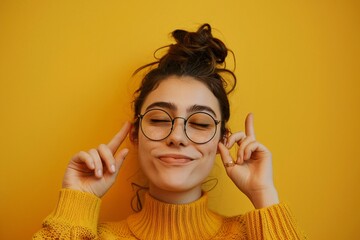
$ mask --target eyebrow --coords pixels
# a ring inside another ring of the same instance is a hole
[[[170,110],[175,110],[173,111],[177,110],[177,106],[176,108],[175,104],[168,102],[155,102],[151,104],[146,108],[146,111],[153,108],[157,107],[164,108]]]
[[[214,115],[216,118],[217,116],[214,110],[211,108],[207,106],[203,105],[194,105],[187,109],[188,112],[201,112],[205,111],[210,113]]]
[[[158,107],[167,109],[172,111],[176,111],[178,109],[176,105],[170,102],[155,102],[151,104],[146,108],[146,111],[153,108]],[[203,105],[199,105],[195,104],[187,108],[187,112],[202,112],[204,111],[213,114],[216,118],[217,116],[215,112],[211,107]]]

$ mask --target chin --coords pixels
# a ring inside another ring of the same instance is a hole
[[[181,192],[189,190],[194,188],[198,185],[200,185],[201,185],[201,181],[199,181],[199,184],[196,184],[196,182],[194,182],[194,177],[188,175],[180,174],[181,175],[171,174],[173,175],[161,176],[156,176],[156,181],[152,181],[154,186],[158,188],[166,191],[177,192]],[[189,180],[192,179],[191,183]]]

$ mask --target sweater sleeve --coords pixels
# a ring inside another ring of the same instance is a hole
[[[33,236],[33,239],[95,239],[97,236],[97,227],[101,201],[99,198],[91,194],[68,189],[62,189],[60,192],[58,203],[54,211],[44,220],[42,228]]]
[[[283,204],[277,204],[266,208],[255,210],[245,214],[244,216],[246,224],[246,229],[249,239],[265,239],[263,240],[274,239],[278,240],[281,239],[287,240],[294,239],[299,240],[306,239],[304,235],[300,232],[292,215],[287,205]]]

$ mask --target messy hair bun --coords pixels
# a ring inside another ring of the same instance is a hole
[[[158,60],[145,65],[137,69],[134,74],[149,67],[150,69],[144,77],[139,88],[135,91],[134,110],[136,137],[138,128],[138,121],[137,117],[140,112],[143,103],[148,94],[152,91],[159,85],[161,81],[171,76],[190,76],[204,83],[212,92],[219,101],[222,116],[221,127],[221,131],[222,137],[226,132],[225,124],[228,120],[230,116],[230,109],[227,94],[233,91],[236,85],[236,77],[232,71],[226,68],[225,60],[228,55],[229,50],[222,41],[214,37],[211,32],[211,26],[208,24],[202,24],[195,33],[184,30],[176,30],[171,33],[176,43],[158,49],[154,55],[156,56],[159,50],[167,49],[167,51],[162,57],[154,57]]]
[[[225,60],[227,56],[228,50],[222,41],[212,36],[210,25],[206,24],[199,28],[197,32],[188,32],[184,30],[175,30],[172,35],[176,42],[176,44],[169,45],[168,53],[159,60],[159,68],[167,69],[178,68],[182,69],[185,72],[191,72],[196,71],[200,75],[206,76],[215,73],[218,66],[224,64]]]

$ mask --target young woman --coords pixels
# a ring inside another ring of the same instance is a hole
[[[172,33],[176,43],[168,46],[168,52],[157,61],[142,67],[138,71],[151,67],[136,93],[134,104],[134,122],[125,124],[108,144],[101,144],[98,148],[80,152],[71,159],[65,174],[57,208],[44,222],[41,230],[34,235],[35,239],[187,239],[303,239],[297,228],[287,207],[279,202],[278,194],[273,182],[272,173],[272,159],[270,151],[255,139],[253,117],[250,113],[245,120],[245,132],[230,133],[225,126],[230,116],[230,110],[227,94],[233,90],[236,84],[236,78],[232,71],[225,68],[225,59],[229,51],[222,41],[212,36],[210,25],[204,24],[195,33],[177,29]],[[120,147],[128,134],[136,147],[141,168],[150,183],[142,210],[119,222],[98,224],[100,200],[114,182],[128,150]],[[225,217],[213,212],[207,208],[207,193],[202,191],[201,186],[211,171],[217,153],[220,154],[228,175],[236,185],[251,201],[256,209],[243,215],[232,217]],[[237,155],[232,157],[229,151],[235,144],[239,145]]]

